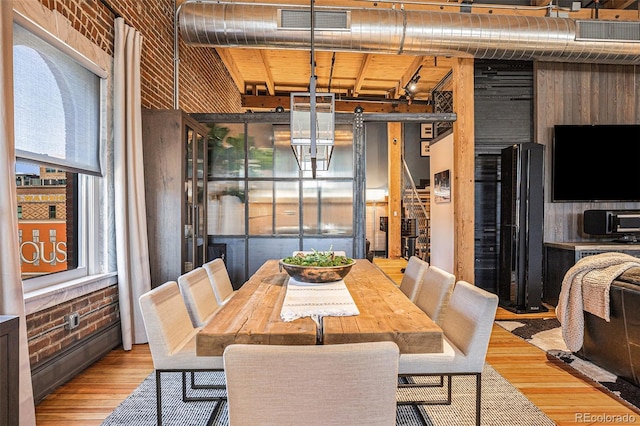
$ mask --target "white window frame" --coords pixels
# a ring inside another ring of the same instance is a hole
[[[106,222],[113,220],[108,211],[114,207],[101,205],[100,200],[107,197],[108,187],[113,186],[113,175],[105,173],[105,177],[97,177],[86,174],[78,173],[78,268],[36,277],[23,281],[26,314],[30,314],[117,283],[117,274],[115,266],[115,255],[109,247],[115,247],[113,232],[106,231],[113,226]],[[36,13],[42,16],[26,16],[26,11],[14,10],[14,21],[26,29],[55,46],[100,78],[100,137],[103,159],[107,156],[104,151],[113,147],[108,142],[112,131],[104,124],[110,121],[107,105],[111,104],[107,89],[110,85],[110,70],[112,58],[98,49],[100,48],[75,31],[69,22],[67,28],[61,28],[60,16],[55,21],[51,19],[51,12],[43,8],[29,9],[28,13]],[[82,51],[94,55],[104,54],[100,59],[103,66],[83,55]],[[69,41],[79,45],[72,46],[64,42],[56,35],[65,35]],[[68,37],[69,32],[75,32],[75,37]]]

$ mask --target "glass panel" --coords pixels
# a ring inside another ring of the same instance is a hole
[[[353,181],[338,182],[313,180],[314,181],[304,181],[303,188],[303,218],[305,235],[352,235],[353,231]]]
[[[207,196],[207,226],[209,235],[245,235],[245,196],[244,181],[209,181],[207,184],[208,189]]]
[[[209,153],[209,175],[217,177],[245,177],[245,172],[244,168],[245,160],[245,127],[243,123],[235,124],[226,123],[228,124],[214,124],[210,126],[209,139],[210,148]]]
[[[266,182],[251,182],[249,192],[249,235],[272,235],[274,226],[273,224],[274,216],[273,210],[274,204],[273,182],[268,181]]]
[[[326,171],[318,170],[316,176],[319,177],[353,177],[354,172],[353,165],[354,160],[353,151],[353,131],[351,125],[343,124],[335,126],[335,144],[329,165],[329,169]],[[304,177],[312,177],[311,171],[302,172]]]
[[[194,233],[198,231],[194,229],[194,210],[193,206],[194,194],[193,195],[194,187],[194,165],[193,161],[194,149],[194,131],[186,126],[185,131],[185,140],[186,146],[184,151],[185,155],[183,159],[185,166],[185,194],[184,199],[185,205],[183,206],[185,213],[185,227],[184,251],[185,255],[184,264],[184,273],[192,270],[194,266]]]
[[[26,279],[77,268],[78,263],[77,256],[79,251],[78,236],[78,208],[75,197],[68,198],[67,194],[77,194],[77,174],[26,163],[18,161],[16,168],[17,201],[19,214],[18,227],[20,249],[19,253],[22,275],[22,279]]]
[[[275,189],[276,211],[275,229],[275,233],[281,235],[299,235],[299,184],[296,180],[295,182],[275,182]]]
[[[249,197],[249,235],[299,235],[299,207],[298,182],[252,182]]]
[[[247,124],[248,163],[248,177],[270,177],[274,175],[274,149],[273,126],[270,124],[258,123],[260,124]]]
[[[206,224],[206,207],[205,202],[206,186],[205,188],[206,178],[205,160],[207,153],[206,137],[194,131],[193,134],[196,150],[194,160],[196,169],[196,173],[194,177],[196,191],[194,201],[194,215],[195,219],[194,228],[196,230],[194,250],[196,250],[195,263],[198,266],[203,264],[206,256],[205,250],[206,246],[205,241],[207,233]]]
[[[298,177],[300,172],[298,165],[291,147],[290,133],[288,125],[273,125],[273,134],[275,147],[274,160],[274,177]]]

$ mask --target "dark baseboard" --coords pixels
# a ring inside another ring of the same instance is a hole
[[[73,378],[79,373],[103,357],[122,343],[120,322],[119,321],[79,341],[50,359],[32,369],[32,381],[34,400],[36,405],[57,388]]]

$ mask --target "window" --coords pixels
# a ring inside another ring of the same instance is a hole
[[[101,159],[105,147],[101,146],[102,91],[106,80],[83,64],[88,61],[40,29],[14,22],[13,30],[15,129],[16,161],[16,176],[20,245],[20,260],[24,285],[27,292],[103,272],[104,241],[97,241],[103,238],[105,222],[99,209],[98,198],[104,196]]]

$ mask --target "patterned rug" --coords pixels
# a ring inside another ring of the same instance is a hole
[[[496,323],[508,331],[561,360],[585,376],[600,384],[616,397],[633,405],[640,410],[640,388],[610,372],[582,358],[568,350],[562,337],[561,325],[556,318],[541,318],[539,319],[525,319],[514,321],[496,321]]]
[[[482,377],[482,426],[550,426],[555,424],[520,392],[490,366],[486,364]],[[217,402],[181,402],[180,373],[164,373],[162,381],[163,385],[163,426],[176,425],[184,426],[191,425],[228,425],[227,405],[223,402],[218,413],[212,416]],[[453,377],[452,388],[453,400],[452,405],[432,405],[420,407],[426,418],[429,426],[449,425],[454,426],[475,425],[475,378],[460,376]],[[120,404],[104,422],[102,426],[151,426],[156,424],[155,397],[155,375],[153,372],[127,399]],[[402,389],[398,391],[398,400],[414,397],[440,399],[446,397],[444,389],[431,387],[416,389]],[[398,405],[396,425],[420,425],[421,421],[413,407],[406,405]],[[208,373],[211,377],[198,377],[198,383],[207,380],[222,381],[222,373]],[[416,382],[430,378],[415,378]]]

